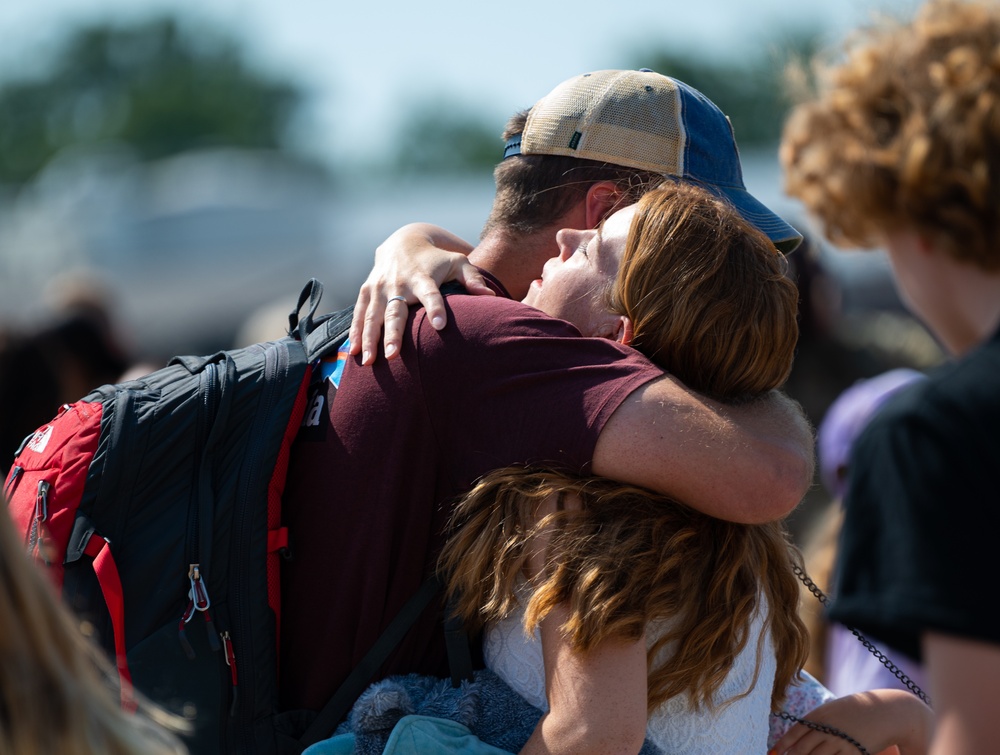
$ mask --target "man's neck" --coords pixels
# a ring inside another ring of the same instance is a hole
[[[469,255],[469,259],[473,264],[490,272],[499,280],[515,300],[520,300],[525,296],[532,281],[540,277],[544,263],[558,252],[553,233],[540,232],[529,236],[515,234],[510,231],[500,229],[492,231],[484,237]]]

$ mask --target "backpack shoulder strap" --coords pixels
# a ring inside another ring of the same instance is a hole
[[[324,290],[321,282],[315,278],[311,278],[305,285],[300,293],[296,307],[288,316],[289,324],[289,334],[296,337],[300,341],[305,342],[305,337],[313,328],[313,319],[317,311]],[[309,308],[303,317],[302,308],[308,300]]]
[[[365,656],[357,665],[322,709],[301,739],[302,745],[307,746],[330,736],[335,728],[348,712],[355,701],[366,688],[378,669],[442,587],[436,576],[431,576],[405,604]]]
[[[300,740],[304,747],[329,737],[371,681],[390,653],[399,643],[413,624],[443,587],[438,575],[431,575],[404,605],[362,660],[356,666],[319,713]],[[453,685],[457,687],[462,678],[472,680],[472,662],[467,639],[464,632],[456,628],[460,625],[452,624],[455,637],[448,639],[448,655],[451,668]],[[459,633],[462,639],[461,643],[456,641]]]
[[[316,317],[316,313],[323,293],[323,284],[314,278],[308,281],[301,291],[295,308],[289,313],[288,320],[289,325],[288,334],[303,344],[307,364],[336,350],[347,338],[353,313],[353,305],[334,313]],[[308,308],[303,314],[303,308],[308,301]]]
[[[338,348],[347,338],[353,313],[353,305],[334,313],[324,316],[314,323],[310,323],[311,329],[305,336],[304,342],[308,363],[327,355]]]

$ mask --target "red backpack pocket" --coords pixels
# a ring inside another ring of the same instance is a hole
[[[97,450],[101,427],[102,407],[100,403],[78,402],[63,406],[56,418],[35,432],[19,452],[9,473],[4,489],[10,515],[29,555],[47,564],[56,587],[62,588],[63,562],[77,510],[83,494],[89,466]]]

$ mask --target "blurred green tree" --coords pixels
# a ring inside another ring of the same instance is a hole
[[[773,147],[779,141],[782,125],[793,100],[785,78],[789,64],[808,62],[820,47],[820,33],[812,29],[779,31],[774,41],[760,46],[756,52],[739,58],[714,56],[704,49],[689,52],[659,47],[630,55],[636,60],[634,67],[646,67],[675,77],[704,92],[731,118],[739,145],[745,147]],[[389,170],[406,173],[453,173],[491,169],[500,158],[502,147],[499,138],[502,122],[490,123],[455,100],[444,95],[412,107],[396,137],[395,146],[385,167]]]
[[[783,32],[778,40],[760,48],[759,52],[738,58],[708,58],[704,52],[689,53],[656,49],[641,57],[636,67],[648,67],[681,80],[704,93],[730,118],[739,145],[750,147],[770,147],[778,143],[784,121],[792,104],[792,96],[787,81],[787,71],[790,65],[808,63],[820,48],[820,34],[811,30]]]
[[[65,148],[114,141],[129,145],[141,159],[159,158],[193,148],[217,145],[280,149],[291,120],[305,97],[297,84],[253,70],[247,65],[236,42],[217,32],[182,25],[169,16],[130,26],[95,25],[76,30],[65,42],[45,74],[31,79],[0,82],[0,182],[19,184],[33,177],[56,153]]]
[[[466,106],[444,96],[440,96],[414,106],[398,132],[393,152],[389,159],[389,166],[392,170],[404,173],[436,173],[441,174],[491,170],[502,156],[503,146],[500,136],[503,123],[493,123],[469,110]]]

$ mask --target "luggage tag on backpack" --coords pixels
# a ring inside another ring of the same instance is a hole
[[[314,372],[314,379],[309,391],[306,408],[297,440],[309,442],[323,442],[330,426],[329,409],[339,387],[349,354],[350,344],[346,339],[334,355],[321,359]]]
[[[321,360],[317,371],[321,381],[328,381],[333,386],[334,390],[339,389],[348,356],[350,348],[350,339],[345,339],[334,356],[325,358]],[[328,397],[332,400],[333,396]]]

